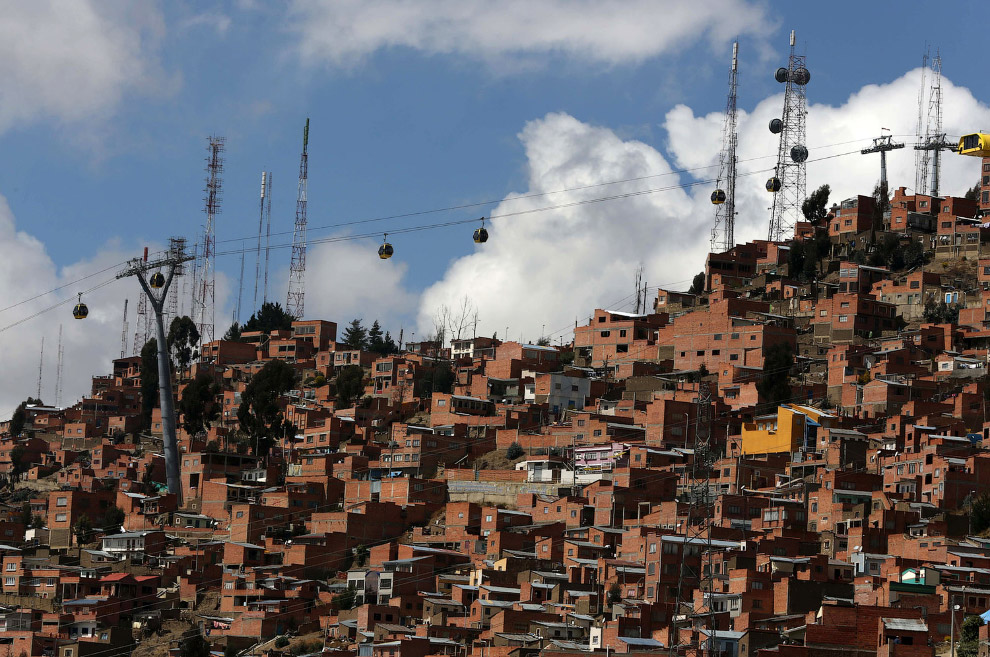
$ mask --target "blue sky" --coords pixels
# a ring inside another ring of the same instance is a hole
[[[935,42],[928,6],[920,3],[598,2],[392,3],[301,0],[285,3],[240,2],[79,3],[68,17],[65,5],[20,8],[4,19],[22,38],[23,58],[0,47],[0,100],[15,107],[0,116],[0,190],[20,238],[7,241],[8,259],[26,258],[17,277],[0,269],[0,289],[12,302],[165,241],[171,235],[200,236],[206,135],[227,137],[223,209],[216,231],[221,251],[255,234],[260,171],[274,171],[273,231],[291,231],[302,124],[311,118],[309,210],[310,238],[342,233],[318,226],[592,184],[717,160],[719,130],[724,102],[731,41],[740,39],[739,107],[748,114],[771,117],[780,90],[771,73],[786,61],[788,31],[795,28],[813,76],[807,95],[829,125],[828,134],[864,138],[885,127],[914,129],[917,87],[902,78],[922,61],[925,33],[941,51],[944,75],[961,88],[956,130],[986,109],[982,86],[980,46],[946,28]],[[434,306],[456,305],[468,289],[487,334],[512,323],[529,340],[625,294],[637,264],[645,263],[650,284],[681,283],[703,266],[703,239],[680,242],[688,232],[663,223],[641,236],[590,226],[596,220],[643,223],[656,215],[690,222],[690,233],[703,237],[712,219],[706,191],[658,194],[646,206],[620,200],[579,213],[528,214],[510,253],[538,244],[525,259],[472,259],[471,226],[395,236],[396,258],[383,264],[375,257],[376,239],[341,243],[311,262],[306,308],[338,322],[380,316],[392,330],[428,330]],[[345,229],[361,232],[489,215],[495,204]],[[240,259],[220,259],[218,333],[225,329]],[[105,288],[102,334],[119,334],[121,300],[136,293],[121,283]],[[642,243],[645,235],[657,242],[650,253],[618,244],[606,252],[584,251],[586,245],[626,239]],[[775,145],[754,117],[750,149],[761,156],[775,152]],[[869,84],[897,108],[897,117],[869,110]],[[52,298],[0,315],[0,326],[47,307]],[[272,253],[282,303],[289,250]],[[524,203],[504,201],[502,211],[570,201],[567,194]],[[949,27],[983,7],[971,2],[954,4]],[[844,184],[843,193],[869,192],[875,180],[865,176]],[[759,196],[746,238],[760,237]],[[644,182],[639,188],[691,181],[684,175]],[[567,258],[583,260],[578,277],[567,273]],[[526,290],[533,290],[532,307],[514,305]],[[120,339],[105,339],[98,354],[112,353]],[[37,266],[36,284],[18,282]],[[551,226],[566,242],[539,232]],[[58,322],[39,318],[49,334]],[[535,260],[562,259],[549,269]],[[592,197],[619,189],[603,185]],[[98,337],[77,334],[79,345]],[[501,238],[496,224],[490,246]]]

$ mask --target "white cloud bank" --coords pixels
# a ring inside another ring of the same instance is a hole
[[[0,133],[15,125],[53,119],[74,124],[111,113],[129,90],[156,92],[164,80],[155,53],[164,28],[161,16],[153,3],[134,4],[117,0],[74,0],[67,2],[52,0],[32,0],[28,2],[5,3],[0,28]]]
[[[510,195],[492,212],[490,242],[454,262],[442,279],[423,292],[419,313],[420,330],[430,328],[433,311],[443,303],[453,307],[466,295],[473,299],[480,313],[479,335],[503,334],[508,325],[510,338],[536,340],[545,325],[547,333],[586,320],[592,310],[631,296],[635,269],[642,263],[647,282],[685,289],[692,276],[703,269],[714,213],[708,197],[714,185],[680,188],[598,203],[574,204],[609,195],[695,182],[716,177],[716,168],[522,199],[516,197],[671,172],[669,159],[644,142],[622,140],[610,129],[589,125],[565,114],[551,114],[527,124],[519,135],[527,156],[529,187],[522,195]],[[890,83],[864,87],[839,106],[811,104],[808,119],[808,191],[827,181],[833,188],[832,202],[859,193],[870,194],[879,177],[879,156],[857,154],[885,126],[903,141],[912,142],[916,115],[919,71],[913,71]],[[740,176],[737,185],[736,241],[765,239],[771,200],[763,185],[776,160],[776,138],[767,131],[768,121],[781,113],[781,94],[761,101],[751,113],[740,113]],[[664,120],[670,161],[679,169],[717,165],[723,114],[696,116],[688,107],[676,106]],[[943,78],[945,129],[952,136],[990,125],[990,110],[964,89]],[[943,157],[943,193],[960,195],[979,178],[979,161],[946,153]],[[914,186],[914,152],[910,145],[887,155],[890,187]],[[562,205],[559,209],[499,218],[508,213]],[[855,154],[813,161],[853,150]],[[814,99],[813,81],[808,93]]]
[[[291,29],[299,36],[298,53],[307,63],[326,63],[333,66],[350,66],[383,48],[407,47],[432,55],[462,55],[491,62],[510,60],[535,62],[537,57],[563,54],[575,60],[607,64],[634,63],[675,50],[701,38],[723,45],[740,36],[765,36],[775,27],[765,4],[736,0],[708,0],[689,4],[675,0],[502,0],[493,3],[476,0],[424,0],[412,3],[393,0],[294,0],[291,9]]]

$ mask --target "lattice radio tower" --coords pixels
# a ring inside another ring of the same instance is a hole
[[[168,326],[170,320],[179,316],[179,295],[180,287],[184,286],[184,279],[185,269],[184,264],[180,263],[176,269],[175,275],[177,279],[170,288],[165,307],[166,325]],[[174,253],[185,253],[187,246],[186,237],[176,237],[169,238],[169,252]]]
[[[267,302],[267,289],[268,259],[270,232],[270,220],[271,172],[262,171],[259,210],[259,223],[256,253],[256,270],[254,287],[253,306],[254,311],[259,308],[258,301],[259,284],[261,277],[262,234],[266,232],[265,249],[265,259],[263,301]],[[268,227],[265,231],[266,218]]]
[[[307,239],[306,235],[307,223],[308,154],[309,118],[307,118],[304,130],[298,182],[296,211],[286,308],[287,313],[301,320],[304,316],[306,255]]]
[[[132,349],[134,354],[138,355],[149,339],[150,325],[150,321],[148,313],[147,300],[146,296],[142,291],[139,295],[139,299],[136,313],[135,330]]]
[[[55,406],[61,409],[62,401],[63,379],[63,361],[64,355],[62,337],[62,325],[60,324],[59,328],[57,354],[57,362],[55,388]]]
[[[671,619],[669,638],[669,655],[676,655],[690,647],[693,654],[701,655],[701,646],[680,645],[680,625],[693,622],[694,618],[702,620],[710,631],[715,631],[715,610],[712,599],[714,574],[712,569],[711,522],[714,499],[711,487],[711,471],[717,457],[711,438],[712,417],[713,413],[711,392],[707,382],[703,381],[699,383],[693,459],[688,485],[687,500],[688,507],[677,587],[677,601]],[[700,604],[696,605],[692,583],[697,583],[700,594]],[[692,558],[688,545],[696,547],[697,561]],[[679,621],[677,617],[683,615],[688,617]]]
[[[947,142],[942,123],[941,59],[938,49],[934,57],[930,60],[931,82],[928,98],[927,121],[925,121],[925,135],[921,135],[922,114],[924,87],[919,98],[918,144],[914,148],[922,157],[916,157],[916,193],[939,197],[940,189],[940,176],[941,154],[942,150],[954,150],[957,145]],[[924,59],[928,58],[927,51]],[[922,82],[924,86],[924,72]]]
[[[126,357],[127,343],[128,323],[127,319],[128,299],[125,298],[125,302],[123,312],[121,342],[121,347],[120,358]]]
[[[790,54],[787,68],[780,67],[775,74],[775,79],[785,85],[784,105],[782,118],[771,121],[770,131],[780,134],[777,165],[774,174],[767,182],[766,189],[774,194],[771,219],[767,238],[772,241],[783,241],[792,239],[794,226],[801,216],[801,206],[806,196],[806,162],[809,154],[806,143],[806,86],[810,79],[810,73],[806,67],[805,56],[795,53],[796,38],[793,29],[790,35]]]
[[[715,220],[711,237],[711,252],[725,252],[735,247],[734,232],[735,206],[734,201],[737,159],[736,153],[738,140],[737,127],[737,80],[738,42],[734,42],[732,52],[732,60],[729,78],[729,88],[722,140],[723,147],[720,156],[720,167],[716,188],[711,197],[712,203],[716,205]]]
[[[215,248],[215,228],[216,218],[220,211],[222,196],[222,187],[223,155],[226,140],[222,137],[213,136],[208,139],[207,175],[205,193],[205,204],[206,222],[200,257],[197,267],[197,288],[194,298],[195,321],[201,338],[201,344],[205,344],[214,340],[215,316],[215,270],[214,266]]]

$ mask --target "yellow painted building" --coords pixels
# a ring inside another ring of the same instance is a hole
[[[741,451],[743,455],[781,453],[794,453],[801,449],[809,432],[816,435],[818,426],[827,427],[832,426],[835,416],[815,408],[794,404],[779,406],[776,415],[763,416],[756,418],[754,422],[744,424],[741,436]],[[815,448],[814,441],[810,447]]]

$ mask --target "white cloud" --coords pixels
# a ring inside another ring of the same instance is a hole
[[[399,252],[390,260],[382,261],[377,256],[377,245],[368,240],[317,243],[310,246],[307,253],[306,294],[305,302],[306,318],[321,318],[337,322],[339,334],[345,325],[355,318],[361,318],[366,328],[376,319],[398,339],[399,323],[416,311],[418,296],[406,289],[404,282],[407,266]]]
[[[739,36],[766,36],[775,26],[763,4],[736,0],[713,0],[690,4],[672,0],[502,0],[498,2],[451,0],[426,0],[411,3],[392,0],[295,0],[291,12],[291,27],[299,35],[299,53],[305,62],[350,66],[379,50],[405,46],[428,54],[464,55],[494,63],[510,60],[535,62],[549,55],[565,55],[581,61],[610,65],[636,62],[672,51],[704,37],[713,44],[724,44]]]
[[[0,26],[0,133],[13,125],[53,119],[74,124],[94,118],[104,118],[112,112],[127,92],[134,90],[157,93],[165,82],[155,55],[164,27],[155,4],[145,3],[137,5],[120,1],[75,0],[68,2],[34,0],[6,4]]]
[[[83,296],[90,309],[89,318],[81,321],[73,320],[71,312],[76,293],[113,279],[117,265],[134,253],[124,254],[117,243],[111,243],[89,259],[58,269],[37,239],[17,230],[13,215],[4,198],[0,195],[0,299],[4,299],[4,307],[71,282],[96,271],[112,266],[108,271],[11,309],[0,311],[0,342],[0,418],[6,419],[15,406],[28,395],[35,397],[41,340],[45,337],[45,351],[42,381],[42,400],[54,404],[59,324],[63,326],[64,371],[63,403],[71,403],[90,391],[90,376],[110,373],[112,359],[119,356],[122,314],[124,297],[131,296],[132,333],[136,291],[118,281]],[[62,300],[71,300],[67,304],[42,312]],[[11,328],[6,328],[37,313],[41,314]]]
[[[522,199],[510,194],[492,213],[491,240],[471,254],[456,260],[441,279],[424,292],[419,312],[420,330],[430,328],[433,311],[442,304],[453,306],[466,294],[479,306],[481,334],[502,333],[508,325],[510,338],[536,339],[545,325],[547,333],[585,320],[595,307],[605,307],[632,294],[635,268],[642,262],[647,282],[685,289],[692,276],[703,269],[714,213],[708,198],[713,185],[705,184],[599,203],[588,203],[536,213],[497,218],[501,214],[575,203],[615,194],[713,179],[717,170],[709,168],[690,173]],[[811,104],[808,119],[808,142],[812,160],[808,166],[808,190],[827,182],[833,187],[832,201],[872,191],[879,176],[878,156],[857,154],[885,126],[902,141],[912,142],[916,115],[919,72],[914,70],[887,84],[864,86],[840,106]],[[644,143],[619,138],[611,129],[587,125],[566,114],[552,114],[528,124],[519,136],[525,148],[529,177],[527,195],[671,172],[671,166],[662,154]],[[771,200],[763,185],[776,160],[776,137],[766,129],[770,119],[781,114],[781,94],[761,101],[750,113],[740,113],[740,176],[737,185],[736,241],[765,239]],[[723,114],[696,116],[690,108],[678,105],[667,114],[664,124],[671,161],[679,168],[709,167],[718,163]],[[955,136],[990,124],[990,109],[976,101],[968,90],[943,79],[945,130]],[[943,157],[943,192],[961,196],[979,177],[979,161],[946,153]],[[914,186],[914,152],[910,145],[887,155],[890,186]],[[850,152],[856,153],[814,162],[817,158]]]

